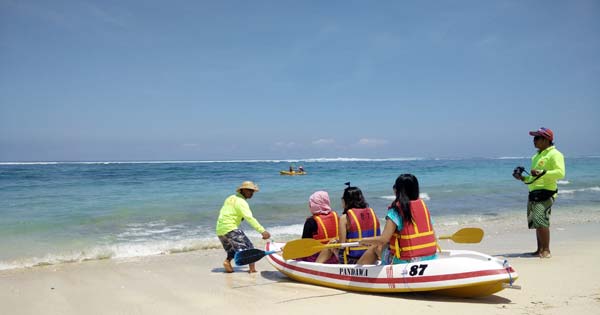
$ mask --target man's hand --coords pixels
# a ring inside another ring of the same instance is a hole
[[[271,236],[269,232],[267,231],[265,231],[261,233],[262,237],[262,239],[264,239],[265,240],[270,238]]]

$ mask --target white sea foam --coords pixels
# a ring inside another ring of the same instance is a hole
[[[556,182],[558,183],[556,184],[562,185],[566,185],[571,183],[567,180],[560,180]]]
[[[567,189],[559,190],[559,194],[573,194],[577,192],[600,192],[600,187],[596,186],[592,187],[576,189]]]
[[[293,224],[293,225],[269,227],[267,230],[273,237],[287,239],[299,238],[302,234],[303,230],[303,224]],[[253,230],[245,231],[245,232],[249,238],[258,240],[262,239],[259,233]],[[279,239],[274,239],[277,241],[282,241]]]
[[[528,157],[514,157],[509,156],[505,157],[499,157],[495,159],[503,160],[507,160],[522,159],[528,159]]]
[[[22,268],[80,262],[92,260],[115,259],[141,257],[192,251],[206,249],[212,249],[221,248],[221,245],[214,236],[200,239],[185,239],[177,241],[151,241],[139,243],[120,243],[112,245],[102,246],[95,247],[78,252],[69,252],[53,254],[49,254],[41,257],[35,257],[27,258],[11,261],[0,261],[0,270]]]
[[[418,197],[426,201],[431,200],[430,196],[426,193],[420,193]],[[387,196],[382,196],[378,198],[389,200],[395,200],[396,196],[392,195],[385,195]]]
[[[400,158],[354,158],[339,157],[335,158],[317,158],[295,159],[265,159],[243,160],[177,160],[155,161],[59,161],[7,162],[0,162],[0,165],[45,165],[68,164],[86,164],[90,165],[97,164],[103,165],[116,164],[183,164],[216,163],[288,163],[311,162],[316,163],[339,162],[370,162],[393,161],[408,161],[423,160],[423,158],[414,157]]]
[[[142,224],[131,224],[133,229],[138,229],[139,234],[130,233],[125,236],[139,237],[136,239],[124,240],[116,244],[101,246],[96,246],[85,250],[50,254],[44,256],[27,258],[11,261],[0,261],[0,270],[71,263],[93,260],[131,258],[151,256],[210,249],[219,249],[223,247],[215,236],[198,237],[194,232],[190,232],[185,235],[177,235],[164,240],[158,240],[144,239],[145,236],[151,236],[173,229],[167,228],[152,231],[141,229],[140,226],[148,227],[148,223]],[[272,234],[274,241],[285,241],[298,238],[302,235],[303,224],[293,224],[295,225],[269,227],[268,231]],[[259,249],[263,243],[260,234],[253,230],[245,230],[247,235]]]
[[[248,159],[226,160],[169,160],[125,161],[26,161],[22,162],[16,161],[10,161],[0,162],[0,165],[44,165],[67,164],[98,164],[102,165],[117,164],[171,164],[226,163],[291,163],[308,162],[317,163],[340,162],[374,162],[397,161],[417,161],[422,160],[445,161],[488,159],[497,160],[530,159],[530,157],[506,156],[504,157],[414,157],[401,157],[379,158],[357,158],[353,157],[317,158],[301,158],[279,159]],[[582,156],[582,158],[600,158],[597,156]]]
[[[214,235],[199,236],[191,232],[190,233],[170,240],[156,240],[141,242],[123,242],[115,244],[102,246],[95,246],[81,251],[63,252],[54,253],[38,257],[23,258],[10,261],[0,261],[0,270],[15,269],[69,263],[74,263],[92,260],[133,258],[210,249],[222,250],[222,246]],[[440,232],[446,234],[451,233],[461,227],[471,226],[485,228],[487,237],[492,237],[489,231],[497,230],[504,231],[520,225],[522,218],[519,211],[498,211],[497,213],[471,214],[436,216],[434,224]],[[560,224],[570,224],[582,222],[600,222],[600,212],[596,206],[568,211],[562,211],[553,216],[553,222]],[[303,224],[285,225],[268,228],[273,240],[281,242],[299,238],[302,232]],[[245,230],[257,248],[261,248],[265,244],[259,234],[253,230]],[[600,187],[591,187],[590,190],[600,191]]]
[[[153,230],[149,230],[140,228],[133,228],[126,231],[118,234],[117,238],[123,239],[124,238],[141,237],[154,236],[166,234],[177,231],[179,231],[179,229],[172,228],[168,227],[165,228]]]

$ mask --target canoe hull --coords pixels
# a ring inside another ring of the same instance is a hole
[[[300,175],[306,175],[306,172],[301,172],[293,171],[295,172],[284,171],[280,171],[280,175],[287,175],[291,176]]]
[[[427,291],[438,294],[462,297],[478,297],[491,295],[504,289],[507,285],[511,285],[518,277],[517,272],[504,261],[478,252],[458,250],[441,251],[438,259],[405,264],[387,265],[364,265],[321,264],[291,260],[285,260],[278,254],[268,255],[268,260],[276,269],[292,279],[302,282],[351,291],[386,293],[417,292]],[[279,249],[283,243],[267,243],[267,250]]]

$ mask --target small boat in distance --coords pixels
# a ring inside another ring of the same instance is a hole
[[[304,175],[308,174],[304,171],[280,171],[280,175],[291,175],[289,176],[298,175]]]

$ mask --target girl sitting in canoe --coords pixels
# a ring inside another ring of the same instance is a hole
[[[423,200],[419,198],[419,186],[417,178],[411,174],[402,174],[397,178],[393,187],[396,198],[388,209],[385,226],[381,236],[359,241],[361,245],[370,245],[370,247],[356,263],[360,264],[374,264],[379,256],[384,264],[395,264],[434,259],[437,257],[437,244],[430,214]]]
[[[302,238],[314,239],[326,244],[332,240],[338,240],[338,233],[339,219],[337,213],[331,209],[329,194],[325,191],[318,191],[309,196],[309,209],[312,215],[306,219],[303,230]],[[303,261],[314,262],[318,259],[319,253],[314,254],[314,255],[298,259]],[[325,263],[329,263],[333,264],[338,263],[337,257],[332,255]]]
[[[342,198],[343,215],[340,217],[339,228],[339,242],[342,243],[359,241],[366,237],[373,237],[381,235],[379,220],[372,209],[367,204],[361,190],[357,187],[352,187],[348,181],[348,186],[344,191]],[[361,257],[368,247],[366,246],[360,246],[356,247],[348,247],[340,251],[336,249],[326,249],[321,252],[316,262],[321,263],[328,261],[332,255],[337,255],[339,263],[348,264],[355,264],[360,257]]]

